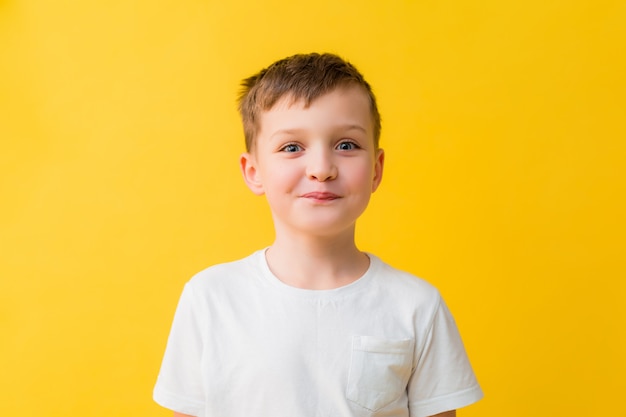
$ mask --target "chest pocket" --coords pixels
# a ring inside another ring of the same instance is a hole
[[[348,384],[346,393],[347,399],[371,411],[377,411],[393,402],[406,392],[407,384],[411,373],[414,343],[413,339],[385,339],[369,336],[352,336],[352,353],[348,378]]]

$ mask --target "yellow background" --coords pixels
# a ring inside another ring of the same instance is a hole
[[[625,1],[319,1],[315,3],[292,1],[37,1],[3,0],[0,9],[0,416],[170,416],[151,401],[151,393],[182,284],[194,273],[210,264],[240,258],[272,241],[272,225],[263,199],[255,197],[243,185],[236,162],[244,144],[234,102],[239,80],[275,60],[297,52],[328,51],[346,56],[364,73],[375,89],[383,117],[382,145],[388,154],[385,178],[359,228],[359,246],[438,285],[455,314],[486,398],[461,412],[460,416],[596,416],[623,412],[625,362],[625,269],[626,9]]]

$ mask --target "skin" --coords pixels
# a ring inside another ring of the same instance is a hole
[[[256,195],[265,195],[270,207],[276,232],[275,241],[266,253],[268,264],[275,275],[287,284],[295,287],[315,290],[336,288],[349,284],[364,274],[369,265],[369,258],[357,248],[355,242],[355,223],[367,206],[371,195],[381,183],[384,163],[384,151],[374,146],[373,127],[367,95],[358,86],[335,90],[315,100],[306,108],[303,102],[292,102],[291,97],[284,97],[270,110],[260,115],[260,130],[257,135],[253,151],[241,155],[240,166],[246,184]],[[438,414],[437,417],[454,417],[457,413],[453,410]],[[193,417],[175,412],[174,417]]]
[[[259,131],[253,152],[242,154],[240,162],[243,175],[247,185],[255,194],[266,196],[273,218],[276,234],[275,241],[266,253],[268,264],[275,275],[289,285],[309,289],[328,289],[340,287],[358,279],[369,267],[369,258],[357,249],[354,241],[356,221],[366,208],[371,195],[378,187],[382,178],[385,152],[374,147],[372,123],[367,96],[359,87],[335,90],[317,99],[306,108],[302,102],[292,103],[290,96],[283,98],[271,110],[261,114]]]

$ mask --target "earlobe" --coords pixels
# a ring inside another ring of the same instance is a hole
[[[241,155],[240,160],[240,168],[245,182],[248,187],[254,194],[259,195],[263,195],[264,191],[260,175],[257,169],[255,157],[251,153],[247,152]]]
[[[384,165],[384,157],[385,157],[383,149],[378,149],[376,152],[374,164],[374,174],[372,182],[372,192],[375,192],[379,186],[382,180],[383,171]]]

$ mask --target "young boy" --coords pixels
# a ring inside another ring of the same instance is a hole
[[[332,54],[307,54],[283,59],[244,81],[240,104],[247,149],[239,161],[245,182],[255,194],[267,197],[275,227],[275,240],[271,246],[241,260],[211,267],[199,273],[185,286],[176,313],[154,395],[155,402],[175,411],[175,416],[232,417],[257,417],[454,416],[456,409],[479,400],[483,396],[471,368],[454,321],[436,289],[412,275],[392,268],[373,255],[361,252],[355,245],[355,223],[380,183],[383,174],[384,152],[379,148],[380,118],[371,88],[354,66]]]

